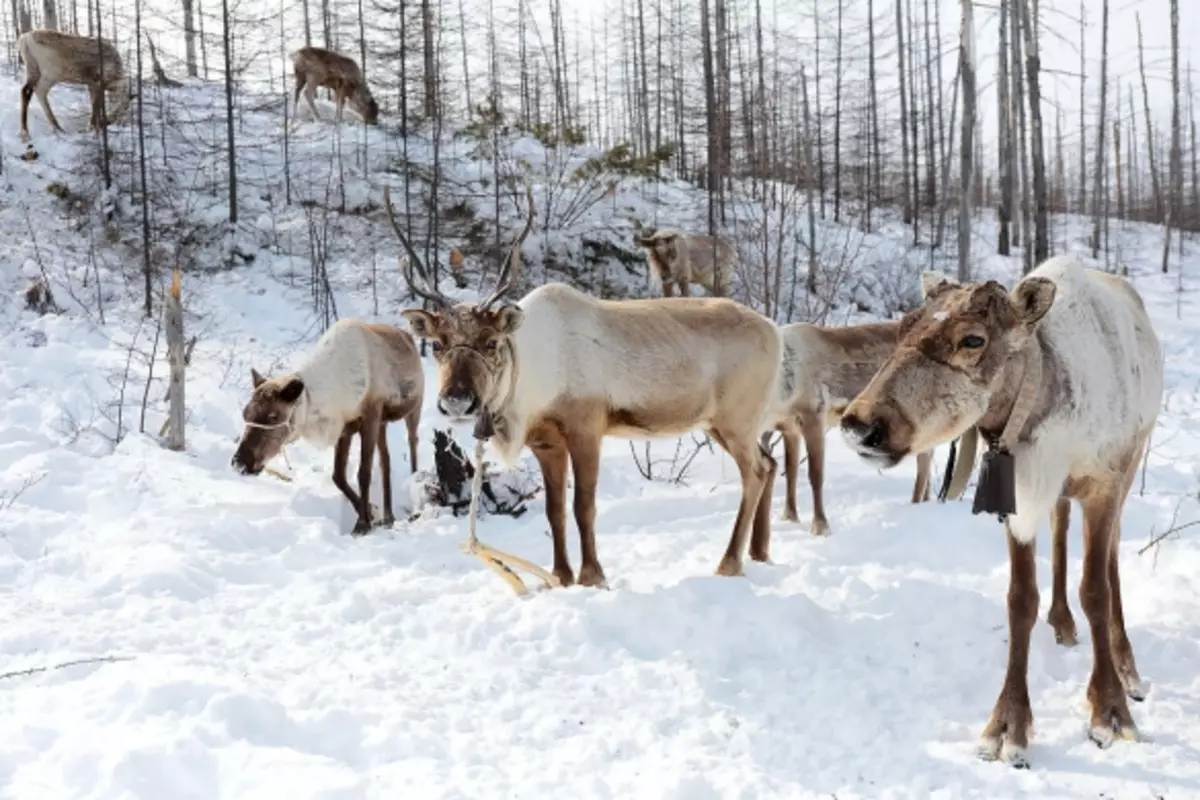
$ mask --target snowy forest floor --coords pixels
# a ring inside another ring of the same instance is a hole
[[[1183,295],[1174,275],[1159,275],[1160,229],[1114,225],[1114,240],[1152,314],[1166,354],[1167,396],[1145,470],[1125,509],[1120,557],[1127,626],[1149,696],[1131,708],[1145,740],[1100,751],[1085,738],[1085,691],[1091,660],[1089,633],[1075,595],[1080,569],[1080,518],[1072,513],[1068,580],[1082,643],[1062,649],[1043,620],[1034,631],[1028,678],[1036,728],[1029,772],[978,761],[973,748],[1004,677],[1008,566],[1001,528],[961,504],[908,504],[913,465],[874,473],[832,434],[828,437],[826,501],[834,535],[817,541],[808,535],[809,490],[800,479],[801,524],[774,523],[772,565],[748,563],[745,580],[711,575],[729,536],[738,497],[736,469],[724,455],[702,450],[681,483],[641,478],[624,440],[606,441],[598,494],[598,545],[611,590],[567,589],[518,600],[490,571],[458,550],[466,520],[436,514],[353,540],[351,509],[329,480],[331,455],[299,444],[288,448],[295,482],[238,476],[229,465],[253,366],[270,373],[292,364],[319,334],[308,287],[295,280],[298,259],[264,247],[246,268],[185,276],[189,332],[200,336],[188,375],[188,451],[177,455],[137,429],[153,325],[139,322],[140,299],[121,288],[123,256],[67,222],[45,185],[70,178],[71,161],[94,140],[84,134],[50,137],[32,112],[40,160],[20,162],[14,107],[0,114],[5,183],[0,330],[0,751],[0,795],[18,798],[529,798],[708,798],[1050,797],[1200,797],[1200,539],[1191,528],[1141,552],[1167,525],[1200,519],[1200,318],[1189,281],[1200,272],[1200,248],[1188,241]],[[364,283],[361,252],[346,249],[329,265],[339,313],[399,323],[400,286]],[[107,320],[58,292],[69,313],[40,317],[19,308],[25,281],[42,268],[86,299],[98,290],[81,284],[93,246],[109,261],[95,267]],[[485,517],[479,535],[490,544],[548,564],[550,543],[540,494],[520,519]],[[438,417],[428,390],[419,465],[429,469]],[[163,420],[162,383],[150,387],[145,429],[154,433]],[[1018,263],[987,256],[978,269],[1012,283]],[[396,480],[408,481],[403,429],[392,427]],[[1057,219],[1067,248],[1083,253],[1081,221]],[[1042,621],[1049,603],[1048,534],[1041,536]],[[976,252],[993,252],[990,216],[980,215]],[[82,105],[54,94],[60,119],[80,120]],[[670,459],[675,442],[652,444],[655,459]],[[263,216],[278,204],[247,193]],[[303,120],[299,128],[315,141],[323,129]],[[380,252],[395,246],[376,222]],[[39,247],[32,255],[25,211]]]

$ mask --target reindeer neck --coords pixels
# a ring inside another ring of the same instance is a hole
[[[517,350],[511,340],[504,345],[510,350],[511,365],[505,385],[497,392],[494,400],[486,404],[484,412],[490,415],[493,435],[503,443],[510,443],[514,437],[521,435],[519,431],[518,409],[515,407],[514,400],[516,396],[520,370],[520,364]]]
[[[999,380],[1000,387],[993,395],[987,411],[977,424],[979,431],[992,448],[1012,449],[1031,422],[1034,410],[1041,404],[1043,394],[1047,389],[1044,372],[1042,345],[1035,333],[1018,356],[1009,360]]]

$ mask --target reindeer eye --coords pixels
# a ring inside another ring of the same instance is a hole
[[[960,341],[959,346],[960,348],[969,349],[977,349],[982,348],[985,344],[983,337],[976,335],[967,335]]]
[[[435,353],[442,351],[442,345],[440,341],[436,340],[430,340],[431,350]]]
[[[498,349],[499,343],[497,340],[489,340],[485,346],[486,350],[491,351],[495,351]]]

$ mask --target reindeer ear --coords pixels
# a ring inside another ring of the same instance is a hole
[[[1042,319],[1052,306],[1056,296],[1056,286],[1051,280],[1040,277],[1029,277],[1020,282],[1010,293],[1009,299],[1018,318],[1025,327],[1033,327]]]
[[[426,339],[433,338],[436,327],[436,322],[432,314],[423,310],[417,309],[409,309],[401,312],[401,316],[408,322],[413,334],[419,338]]]
[[[266,379],[257,372],[252,366],[251,371],[252,382],[253,388],[257,389]]]
[[[296,402],[305,388],[302,379],[297,377],[293,377],[285,384],[279,392],[279,397],[282,401],[290,404]]]
[[[934,296],[944,289],[960,285],[940,272],[927,270],[921,273],[921,281],[923,296],[928,299]]]
[[[504,306],[496,311],[496,321],[497,331],[503,335],[511,335],[520,327],[523,322],[524,314],[523,310],[518,306],[514,304]]]

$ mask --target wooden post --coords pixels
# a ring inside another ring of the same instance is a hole
[[[177,267],[173,272],[172,283],[167,293],[164,312],[169,363],[170,367],[168,428],[167,447],[172,450],[181,451],[185,450],[185,388],[186,346],[183,325],[183,316],[181,298],[181,274]]]

